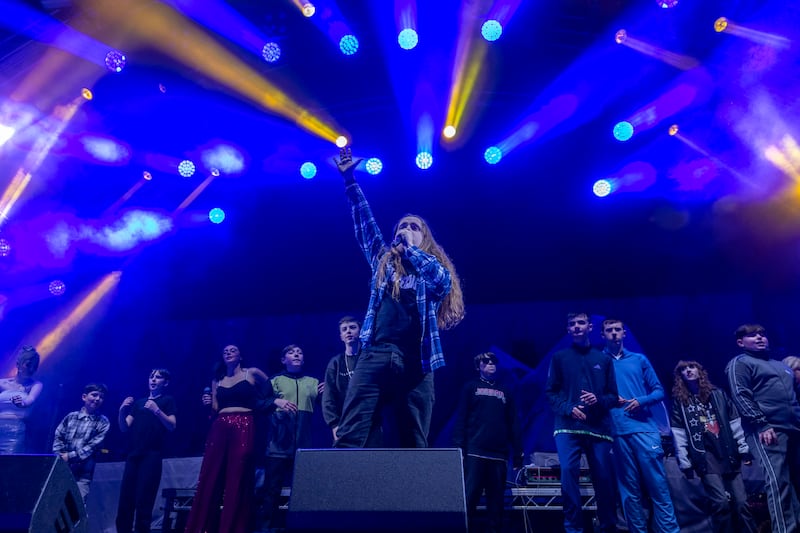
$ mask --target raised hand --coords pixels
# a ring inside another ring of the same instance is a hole
[[[348,146],[340,149],[339,158],[334,157],[333,159],[342,176],[352,176],[356,166],[362,161],[362,158],[353,159],[351,148]]]

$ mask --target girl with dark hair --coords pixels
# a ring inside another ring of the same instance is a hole
[[[234,533],[246,533],[252,529],[252,507],[254,491],[255,457],[255,430],[254,413],[259,397],[259,385],[270,382],[268,376],[258,368],[243,368],[241,353],[236,345],[228,345],[223,349],[222,356],[223,365],[211,385],[212,408],[219,414],[212,425],[208,436],[196,493],[185,529],[187,533],[199,533],[207,531],[222,531]]]
[[[742,459],[749,465],[752,461],[738,414],[728,395],[710,382],[707,372],[699,362],[681,360],[674,369],[673,402],[671,422],[679,468],[690,478],[695,472],[699,475],[712,506],[711,515],[714,532],[755,532],[757,528],[747,503],[747,497],[741,473]]]
[[[433,371],[445,364],[438,330],[452,328],[464,318],[464,305],[459,278],[450,259],[434,238],[429,226],[420,216],[404,215],[395,227],[390,244],[385,241],[362,190],[355,180],[354,171],[360,160],[354,160],[349,148],[343,148],[335,162],[344,179],[358,242],[372,270],[370,302],[360,335],[362,347],[358,370],[353,376],[347,392],[337,433],[339,447],[371,447],[380,445],[381,409],[392,405],[399,425],[398,432],[401,447],[426,447],[434,399]]]

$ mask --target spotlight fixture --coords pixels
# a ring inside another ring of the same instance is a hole
[[[262,56],[264,60],[270,63],[274,63],[278,61],[281,55],[281,49],[279,45],[275,42],[267,42],[262,49]]]
[[[81,95],[85,100],[90,101],[93,99],[93,94],[91,90],[87,88],[83,88],[81,91]]]
[[[626,30],[622,29],[619,29],[615,34],[615,35],[614,39],[617,44],[622,44],[627,38],[627,34]]]
[[[316,10],[314,5],[312,3],[308,2],[302,5],[302,12],[305,17],[312,17],[315,13]]]
[[[195,172],[196,168],[193,162],[189,160],[184,160],[179,163],[178,167],[178,171],[181,176],[185,178],[191,177]]]
[[[493,165],[498,163],[502,158],[502,152],[499,148],[495,146],[490,146],[492,147],[487,148],[484,154],[484,159],[485,157],[486,162]]]
[[[456,128],[451,125],[447,125],[443,130],[443,136],[449,139],[453,138],[456,134]]]
[[[592,189],[594,194],[598,197],[605,197],[609,195],[612,191],[612,186],[610,181],[605,179],[601,179],[596,181],[593,185]]]
[[[12,249],[9,241],[3,238],[0,238],[0,258],[8,257],[10,254]]]
[[[219,224],[224,221],[225,217],[225,211],[220,208],[212,208],[209,212],[209,220],[215,224]]]
[[[431,167],[433,162],[433,158],[431,154],[425,151],[418,153],[415,159],[416,164],[420,169],[425,170]]]
[[[401,48],[405,50],[410,50],[416,47],[418,43],[418,34],[414,29],[410,28],[406,28],[401,31],[398,35],[398,43]]]
[[[374,157],[367,160],[365,164],[365,167],[368,173],[372,175],[378,175],[382,170],[383,166],[382,161],[378,158]]]
[[[503,29],[501,24],[496,20],[488,20],[484,22],[481,28],[481,34],[487,42],[492,42],[498,40],[502,34]]]
[[[121,52],[116,50],[112,50],[107,53],[105,57],[105,64],[108,70],[114,72],[118,73],[122,71],[126,64],[127,60],[125,55]]]
[[[51,294],[55,296],[60,296],[64,294],[66,290],[66,286],[64,282],[60,280],[54,280],[49,283],[48,289]]]
[[[355,36],[351,34],[347,34],[340,39],[339,44],[340,49],[343,54],[348,56],[353,55],[358,51],[359,45],[359,41]]]
[[[674,124],[670,126],[668,130],[668,134],[671,136],[673,136],[677,134],[679,130],[679,126],[676,124]]]
[[[626,121],[621,121],[615,125],[613,130],[613,134],[616,139],[620,141],[627,141],[633,136],[634,132],[634,127],[630,122]]]
[[[316,176],[317,168],[312,162],[306,162],[301,165],[300,170],[301,176],[306,179],[311,179]]]
[[[347,138],[344,136],[338,136],[335,141],[336,146],[340,148],[347,146],[348,142]]]

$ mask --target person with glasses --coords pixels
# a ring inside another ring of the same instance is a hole
[[[764,472],[767,497],[773,533],[800,531],[800,505],[797,494],[800,475],[800,408],[794,389],[794,378],[792,372],[781,361],[770,358],[769,343],[764,327],[757,324],[744,324],[735,331],[737,346],[744,350],[727,364],[726,371],[733,400],[741,417],[746,440],[752,454],[758,458]]]
[[[42,383],[34,378],[40,362],[40,356],[33,346],[23,346],[16,355],[16,377],[0,379],[0,455],[18,454],[27,452],[26,441],[26,422],[32,411],[34,404],[40,395],[43,387]]]
[[[461,392],[453,432],[454,445],[461,449],[464,457],[465,491],[471,532],[478,530],[474,522],[476,510],[481,494],[485,489],[488,524],[486,531],[493,533],[502,531],[505,488],[508,466],[507,459],[511,456],[514,470],[522,468],[524,460],[520,427],[513,395],[511,389],[497,381],[497,356],[490,351],[477,355],[473,360],[479,374],[478,378],[466,383]]]
[[[704,367],[696,361],[679,361],[674,370],[673,399],[671,423],[679,467],[688,478],[698,473],[711,504],[711,519],[713,532],[756,532],[757,527],[747,502],[747,496],[741,472],[741,464],[752,465],[752,460],[737,410],[726,393],[712,384]]]
[[[392,406],[397,422],[400,447],[427,448],[434,399],[433,371],[445,365],[439,330],[455,327],[464,317],[464,305],[459,279],[451,260],[434,238],[430,228],[421,217],[414,215],[403,216],[392,231],[390,243],[384,239],[362,190],[354,178],[354,171],[361,159],[353,159],[350,147],[341,149],[338,159],[334,160],[343,178],[359,245],[371,267],[370,299],[360,335],[362,349],[357,370],[350,382],[337,432],[336,447],[375,447],[381,444],[381,412],[384,406]]]

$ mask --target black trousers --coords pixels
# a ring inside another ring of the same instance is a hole
[[[474,518],[481,494],[485,489],[488,521],[487,531],[491,533],[499,533],[502,529],[502,521],[503,517],[505,485],[507,473],[507,465],[505,460],[491,459],[467,455],[464,460],[465,478],[465,491],[467,502],[467,510],[470,524],[469,531],[477,531],[474,522]]]
[[[157,495],[162,473],[162,456],[160,452],[148,452],[142,455],[130,456],[126,461],[121,486],[116,521],[117,533],[129,533],[133,530],[137,533],[149,533],[152,520],[152,513]]]

